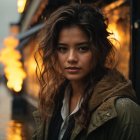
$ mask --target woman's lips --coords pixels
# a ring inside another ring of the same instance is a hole
[[[64,69],[69,73],[78,73],[80,70],[80,68],[76,67],[68,67]]]

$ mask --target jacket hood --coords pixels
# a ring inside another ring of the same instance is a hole
[[[93,93],[89,102],[89,110],[92,111],[94,110],[104,102],[110,98],[113,97],[127,97],[133,99],[131,100],[136,100],[135,91],[133,89],[131,81],[126,79],[119,71],[115,70],[109,70],[107,74],[97,83],[94,89]]]

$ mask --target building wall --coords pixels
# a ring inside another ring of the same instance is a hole
[[[39,83],[36,75],[36,67],[37,65],[34,58],[35,52],[38,46],[38,43],[35,38],[33,39],[31,39],[31,40],[25,47],[23,51],[24,62],[24,66],[27,76],[25,82],[25,89],[27,93],[28,94],[35,98],[38,98],[39,87]]]

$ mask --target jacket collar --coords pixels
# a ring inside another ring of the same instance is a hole
[[[117,97],[113,97],[109,99],[105,102],[100,105],[102,106],[99,106],[97,110],[92,114],[91,119],[89,125],[88,131],[87,134],[88,134],[93,131],[97,128],[104,124],[106,122],[116,117],[117,115],[117,113],[115,107],[115,100],[120,97],[115,96]]]
[[[114,106],[115,104],[115,100],[119,97],[115,96],[117,97],[113,97],[109,99],[105,102],[100,105],[102,106],[100,106],[92,113],[90,121],[87,132],[86,136],[87,135],[91,132],[95,130],[106,122],[116,117],[117,115],[117,114],[116,110]],[[76,122],[75,127],[71,136],[71,140],[74,140],[78,134],[79,134],[82,129],[78,123],[77,124]],[[84,137],[83,140],[85,139]]]
[[[135,93],[132,87],[131,81],[130,80],[126,80],[125,77],[116,70],[109,70],[107,74],[97,83],[95,87],[88,106],[90,111],[92,111],[96,109],[98,107],[104,102],[110,98],[113,97],[117,96],[121,96],[121,97],[123,96],[128,97],[134,99],[135,99]]]

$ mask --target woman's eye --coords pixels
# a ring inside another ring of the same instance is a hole
[[[67,48],[65,47],[58,46],[60,47],[57,48],[58,52],[65,53],[67,50]]]
[[[87,46],[82,46],[77,49],[81,52],[86,52],[90,50],[91,49]]]

